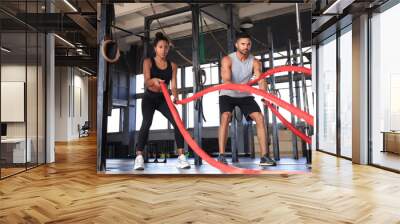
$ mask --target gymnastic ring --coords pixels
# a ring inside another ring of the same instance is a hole
[[[116,56],[112,59],[109,58],[106,53],[108,51],[106,50],[109,44],[114,43],[116,44],[116,42],[110,39],[105,39],[107,40],[103,40],[102,43],[101,51],[103,56],[106,61],[110,63],[114,63],[118,61],[120,57],[120,51],[118,47],[117,45],[117,47],[115,55]]]

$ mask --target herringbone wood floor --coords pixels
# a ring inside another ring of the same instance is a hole
[[[348,161],[320,153],[314,153],[313,169],[312,174],[283,176],[276,175],[264,176],[225,176],[199,177],[193,176],[177,177],[100,176],[96,174],[95,166],[96,156],[96,145],[94,137],[66,144],[57,144],[56,153],[57,163],[40,167],[7,179],[0,181],[0,223],[220,223],[383,223],[400,223],[400,175],[371,167],[354,165]]]

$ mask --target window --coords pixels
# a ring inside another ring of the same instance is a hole
[[[139,74],[137,75],[136,76],[136,93],[143,93],[144,91],[144,76],[143,74]]]
[[[318,102],[319,112],[318,122],[319,140],[319,149],[332,153],[336,153],[336,94],[336,77],[337,73],[336,68],[336,36],[332,36],[327,42],[321,44],[318,49],[318,94],[319,98]]]
[[[379,14],[374,14],[371,20],[371,31],[372,35],[371,40],[371,65],[372,69],[371,74],[371,112],[372,154],[372,163],[397,170],[400,170],[399,156],[394,153],[390,153],[391,150],[395,152],[396,148],[395,140],[397,136],[393,134],[386,134],[388,141],[384,150],[383,132],[400,131],[400,106],[398,97],[400,93],[400,72],[398,68],[398,53],[400,50],[400,46],[399,42],[400,34],[398,31],[398,21],[400,21],[400,3]]]
[[[182,115],[182,104],[174,104],[179,114],[181,120],[183,120]],[[182,98],[182,94],[178,94],[180,95],[178,96],[181,101]],[[169,126],[172,130],[173,128],[172,124],[170,124],[169,122]],[[171,98],[172,100],[172,95]]]
[[[136,99],[136,129],[137,131],[141,129],[140,128],[142,123],[143,118],[142,116],[142,112],[141,105],[142,99]]]
[[[287,55],[287,51],[282,51],[280,52],[276,52],[274,53],[274,57],[286,57]]]
[[[216,66],[211,66],[210,71],[211,69],[212,84],[219,84],[219,69],[218,65],[214,65]]]
[[[285,58],[281,59],[278,59],[274,60],[274,67],[282,66],[286,65],[287,59]]]
[[[153,120],[150,130],[154,130],[167,129],[168,127],[168,121],[159,111],[155,111],[154,115],[153,116]],[[136,119],[136,130],[140,130],[141,125],[143,120],[142,111],[142,99],[137,99]]]
[[[6,156],[14,146],[7,147],[2,143],[0,150],[0,179],[37,166],[44,163],[47,157],[50,163],[53,158],[50,152],[46,158],[46,150],[45,144],[46,140],[45,123],[46,119],[45,96],[46,67],[44,67],[46,60],[47,52],[45,51],[46,41],[45,33],[33,27],[26,26],[21,23],[15,23],[16,19],[12,15],[18,14],[18,17],[23,18],[28,15],[36,15],[43,12],[41,6],[46,4],[45,0],[29,1],[0,1],[1,8],[9,8],[8,13],[0,12],[1,21],[9,21],[13,26],[11,30],[4,26],[0,27],[0,41],[1,45],[0,56],[0,79],[1,99],[7,98],[11,95],[16,95],[16,99],[21,100],[18,105],[18,111],[12,110],[6,105],[13,105],[13,102],[0,101],[1,124],[7,126],[8,132],[1,134],[11,138],[18,137],[18,150],[12,150],[10,156]],[[55,97],[55,123],[59,124],[58,120],[60,116],[59,103],[61,88],[54,92],[59,97]],[[59,137],[61,128],[56,128],[54,132],[55,141],[59,141]],[[60,75],[58,74],[59,68],[57,65],[55,78],[59,81]],[[71,136],[78,132],[76,127],[70,130]],[[70,122],[76,124],[77,118]],[[18,116],[14,116],[22,114],[22,119]],[[6,122],[11,120],[20,122]],[[59,82],[55,82],[57,88]]]
[[[204,127],[218,127],[220,122],[219,103],[219,93],[218,91],[207,94],[203,98],[203,103],[204,115],[206,119],[206,120],[203,124]]]
[[[204,64],[200,66],[201,69],[205,71],[206,75],[206,80],[205,85],[207,85],[211,84],[211,80],[210,64]]]
[[[204,64],[199,67],[204,70],[206,74],[206,80],[205,85],[210,85],[219,84],[219,73],[218,62],[214,62],[216,63]],[[185,87],[193,87],[193,81],[194,83],[193,75],[192,66],[188,66],[190,67],[185,67]]]
[[[193,87],[193,75],[192,66],[188,67],[185,67],[185,87]]]
[[[206,80],[205,85],[218,84],[219,82],[219,71],[218,64],[216,63],[209,63],[211,64],[207,64],[201,65],[201,69],[203,69],[206,73]]]
[[[194,102],[196,101],[193,101],[187,104],[187,117],[188,121],[187,119],[188,128],[192,128],[195,126],[193,125],[194,119]],[[187,94],[187,96],[188,98],[192,96],[193,94],[194,93],[191,93]]]
[[[340,38],[340,96],[340,124],[341,144],[340,149],[343,156],[350,158],[352,157],[352,93],[352,37],[351,26],[350,30],[342,34]]]
[[[122,131],[121,124],[121,109],[119,108],[113,108],[111,114],[111,116],[108,116],[107,131],[107,133],[117,133]]]
[[[178,68],[177,71],[177,88],[180,89],[182,85],[181,84],[181,68]]]
[[[160,112],[156,110],[154,114],[153,119],[152,126],[151,124],[150,130],[158,130],[167,129],[168,127],[168,121]]]

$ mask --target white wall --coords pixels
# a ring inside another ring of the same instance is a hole
[[[14,65],[11,64],[7,65],[2,65],[1,68],[1,81],[9,82],[16,81],[21,82],[25,82],[26,68],[24,63],[24,65],[12,64]],[[7,137],[25,137],[25,123],[23,122],[10,122],[12,123],[7,123]],[[7,108],[1,108],[1,110],[7,110]],[[29,66],[27,70],[30,70]]]
[[[69,117],[68,110],[68,102],[69,98],[68,94],[69,82],[68,67],[56,67],[55,70],[55,141],[64,141],[68,140],[68,115]]]
[[[55,87],[56,85],[55,98],[55,123],[56,127],[55,138],[56,141],[67,141],[79,138],[78,128],[78,124],[83,125],[88,119],[88,78],[81,72],[75,68],[69,67],[56,67],[56,80]]]
[[[72,136],[78,136],[78,130],[77,128],[78,124],[83,125],[85,121],[88,121],[88,77],[86,76],[84,77],[80,75],[75,75],[74,80],[75,91],[74,94],[74,106],[74,115],[75,115],[72,120]]]

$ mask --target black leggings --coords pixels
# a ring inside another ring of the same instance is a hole
[[[141,104],[142,108],[142,116],[143,118],[138,138],[138,142],[136,146],[136,151],[143,151],[148,139],[149,130],[152,124],[154,112],[157,110],[165,117],[166,117],[173,126],[174,127],[175,141],[178,149],[184,147],[184,141],[183,137],[179,131],[174,120],[165,100],[161,93],[156,93],[146,90]]]

